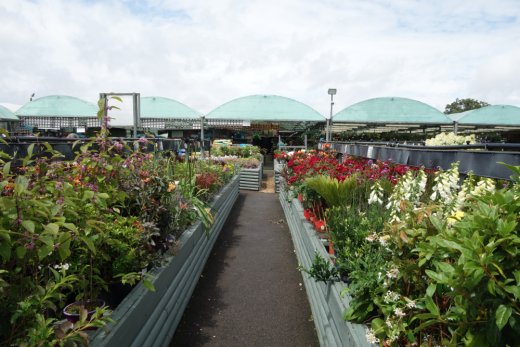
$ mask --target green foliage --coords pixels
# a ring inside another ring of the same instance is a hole
[[[311,267],[307,269],[300,266],[299,270],[304,272],[308,274],[312,278],[317,281],[328,282],[332,282],[338,280],[338,272],[336,268],[328,261],[321,256],[318,252],[316,252]]]
[[[351,176],[340,182],[337,178],[333,178],[323,175],[317,175],[319,176],[310,177],[305,179],[304,184],[319,194],[324,199],[328,206],[332,207],[337,206],[346,206],[348,201],[350,200],[357,185],[356,176]]]
[[[177,163],[158,154],[142,152],[140,146],[129,146],[123,142],[110,140],[105,133],[85,144],[76,145],[77,155],[74,161],[66,162],[45,143],[30,146],[26,157],[16,163],[6,154],[0,151],[0,304],[1,310],[0,341],[7,345],[62,345],[66,342],[84,343],[87,336],[84,331],[87,327],[100,327],[108,322],[106,309],[100,310],[90,319],[85,319],[73,326],[58,324],[61,318],[59,309],[65,305],[65,300],[95,298],[111,284],[119,281],[136,284],[140,280],[150,291],[154,289],[150,276],[142,270],[159,264],[165,252],[173,252],[176,240],[189,224],[200,218],[208,228],[214,220],[206,205],[215,192],[232,177],[234,172],[221,165]],[[211,185],[197,186],[196,178],[207,174],[212,177]]]
[[[459,99],[458,98],[453,102],[446,105],[444,113],[446,114],[450,114],[463,112],[484,107],[490,105],[487,102],[469,98]]]
[[[260,148],[256,146],[241,146],[233,145],[229,146],[221,145],[213,145],[211,151],[212,156],[235,156],[241,158],[255,158],[260,159]]]
[[[520,316],[520,273],[518,269],[520,237],[519,233],[520,197],[517,181],[513,187],[496,190],[489,180],[479,180],[471,175],[457,192],[458,175],[455,167],[445,173],[436,175],[432,190],[413,191],[412,177],[403,177],[396,187],[400,194],[393,196],[392,219],[374,205],[364,212],[337,209],[330,209],[325,213],[337,251],[336,257],[340,270],[348,273],[349,283],[347,290],[352,297],[349,308],[345,315],[348,320],[363,323],[371,321],[370,337],[392,346],[420,343],[427,345],[512,346],[520,339],[518,320]],[[519,172],[520,168],[516,167],[512,171]]]

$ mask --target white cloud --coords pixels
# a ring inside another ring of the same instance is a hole
[[[100,91],[135,91],[144,96],[156,95],[174,98],[204,113],[234,98],[252,94],[277,94],[293,98],[308,104],[324,114],[329,112],[328,87],[337,87],[335,111],[364,99],[381,96],[398,96],[416,98],[440,109],[456,98],[472,97],[495,103],[520,105],[520,73],[516,66],[520,55],[515,43],[520,42],[520,4],[517,0],[477,1],[354,1],[330,0],[326,1],[268,0],[261,1],[223,0],[214,1],[172,0],[85,1],[43,0],[30,1],[2,0],[0,4],[0,33],[2,77],[0,81],[0,102],[23,104],[34,91],[39,96],[58,94],[72,95],[94,101]]]

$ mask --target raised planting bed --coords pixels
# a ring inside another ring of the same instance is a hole
[[[342,293],[347,286],[340,282],[329,283],[317,282],[304,273],[303,278],[314,321],[321,346],[372,346],[366,339],[366,330],[365,326],[348,322],[343,319],[344,313],[348,307],[350,299],[348,295]],[[281,188],[279,197],[291,234],[299,264],[305,268],[310,268],[317,251],[323,258],[331,260],[320,239],[310,224],[304,218],[302,204],[296,199],[291,199],[285,191]]]
[[[261,163],[258,168],[253,169],[249,169],[243,168],[240,172],[240,189],[251,190],[255,190],[257,191],[261,189],[263,172],[263,166]]]
[[[274,165],[273,163],[274,169],[275,188],[275,192],[280,192],[280,173],[285,165],[286,165],[286,162],[284,161],[279,161],[278,159],[274,159]]]
[[[138,284],[113,312],[112,317],[116,323],[108,327],[107,331],[100,330],[95,333],[91,342],[91,346],[168,346],[172,337],[195,288],[206,261],[221,230],[239,194],[239,177],[235,176],[215,197],[211,205],[215,221],[207,235],[204,231],[202,225],[199,221],[186,230],[181,236],[174,256],[165,259],[165,265],[153,271],[155,292],[148,291],[142,284]]]

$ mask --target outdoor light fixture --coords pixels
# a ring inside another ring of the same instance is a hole
[[[334,103],[333,100],[333,96],[336,94],[337,90],[333,88],[329,88],[328,90],[328,94],[331,96],[331,100],[330,117],[327,119],[326,124],[326,142],[329,142],[331,139],[331,127],[332,123],[333,107]]]

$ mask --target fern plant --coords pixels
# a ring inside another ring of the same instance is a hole
[[[338,179],[323,175],[312,177],[305,179],[305,184],[323,198],[329,207],[344,206],[352,199],[352,193],[357,185],[356,175],[349,176],[343,181],[339,181]]]

